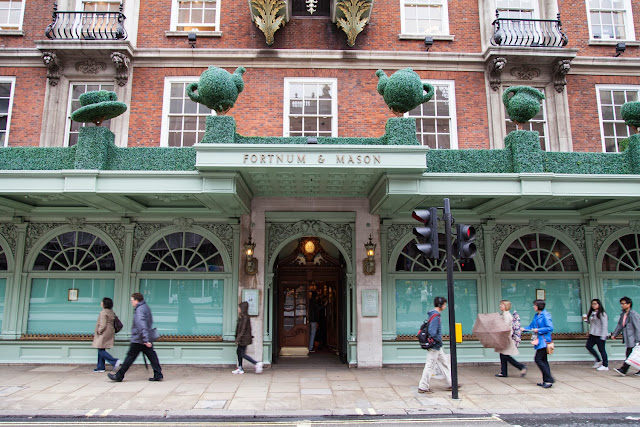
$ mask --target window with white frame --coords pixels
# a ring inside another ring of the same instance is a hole
[[[621,141],[627,139],[631,134],[629,128],[625,123],[621,116],[621,108],[624,103],[639,100],[640,90],[640,86],[627,87],[619,86],[596,86],[596,90],[601,133],[603,152],[617,152],[621,151],[619,145]]]
[[[635,40],[635,35],[631,9],[631,4],[629,0],[587,0],[588,18],[591,39],[604,40]]]
[[[9,136],[9,130],[10,124],[15,82],[15,78],[8,78],[4,77],[0,79],[0,147],[4,146],[8,146]]]
[[[284,136],[337,136],[337,79],[325,79],[303,78],[299,79],[285,78],[284,96],[285,100],[284,123]]]
[[[220,0],[200,0],[196,1],[184,0],[172,0],[171,31],[219,31],[220,10],[219,3]]]
[[[96,33],[107,31],[113,29],[117,23],[116,18],[114,14],[106,15],[99,12],[118,12],[121,4],[119,0],[87,1],[82,0],[81,9],[85,12],[96,12],[94,13],[87,13],[80,17],[82,20],[82,35],[86,38],[96,37]]]
[[[537,0],[496,0],[496,7],[500,18],[511,19],[537,19],[538,15],[537,8]]]
[[[120,5],[120,0],[104,0],[102,1],[82,1],[82,10],[86,12],[118,12]]]
[[[84,123],[72,121],[70,117],[71,113],[81,107],[79,96],[86,92],[103,90],[110,91],[114,90],[114,83],[94,83],[70,83],[69,98],[67,113],[67,122],[65,139],[67,147],[74,145],[78,142],[79,132],[80,128],[87,126],[96,126],[92,123]],[[107,120],[101,123],[102,127],[110,128],[111,120]]]
[[[21,30],[22,26],[24,11],[24,7],[25,1],[21,0],[4,0],[0,2],[0,30]]]
[[[433,35],[449,35],[448,8],[448,0],[401,0],[401,27],[402,34]]]
[[[205,106],[191,100],[186,93],[186,88],[190,83],[198,81],[198,77],[170,77],[165,79],[161,146],[178,147],[185,147],[192,146],[204,137],[207,116],[216,115],[213,111]]]
[[[522,126],[522,130],[537,131],[539,134],[540,147],[544,151],[549,151],[547,114],[546,107],[546,99],[541,100],[541,105],[539,113]],[[505,111],[505,125],[506,135],[512,131],[516,130],[516,124],[509,117],[506,113],[506,108]],[[546,90],[542,87],[537,87],[535,88],[544,94]]]
[[[420,105],[406,114],[406,116],[416,118],[417,139],[421,144],[434,149],[442,149],[457,148],[457,133],[454,81],[426,81],[434,86],[435,91],[433,98],[429,101]]]

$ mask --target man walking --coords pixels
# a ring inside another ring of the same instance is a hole
[[[151,311],[149,307],[146,303],[141,293],[133,293],[131,297],[131,303],[134,308],[134,318],[131,331],[130,346],[126,357],[119,370],[114,374],[108,373],[109,379],[119,382],[123,380],[125,374],[137,357],[141,351],[149,360],[153,369],[154,375],[149,381],[161,381],[163,377],[160,364],[152,343],[157,337],[152,329],[153,321]]]
[[[612,333],[610,338],[615,339],[622,332],[623,338],[626,348],[626,355],[625,359],[630,355],[636,345],[640,344],[640,316],[636,311],[632,310],[632,300],[628,297],[624,296],[619,300],[622,310],[622,312],[618,324]],[[627,363],[623,362],[622,366],[614,370],[621,375],[625,376],[627,373],[630,366]],[[635,374],[635,376],[640,376],[640,371]]]
[[[429,386],[429,381],[437,366],[444,376],[449,386],[448,390],[452,390],[452,383],[449,359],[442,349],[443,344],[442,337],[442,331],[440,314],[447,308],[447,299],[443,297],[436,297],[434,300],[434,309],[428,312],[427,318],[431,319],[429,323],[428,330],[429,336],[435,340],[436,344],[427,350],[426,362],[418,388],[418,393],[433,393]]]

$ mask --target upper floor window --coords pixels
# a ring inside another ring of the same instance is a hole
[[[104,0],[102,1],[82,1],[82,10],[86,12],[118,12],[120,5],[120,0]]]
[[[8,146],[9,128],[10,124],[14,90],[15,82],[15,78],[9,78],[3,77],[0,81],[0,146]]]
[[[303,78],[298,79],[286,78],[284,93],[285,102],[284,121],[284,136],[337,136],[337,79],[325,79]]]
[[[65,139],[67,147],[74,145],[78,142],[79,132],[80,128],[87,126],[96,126],[92,123],[84,123],[72,121],[70,117],[71,113],[81,107],[79,99],[80,95],[86,92],[103,90],[110,91],[114,90],[114,83],[71,83],[69,94],[69,99],[67,111],[67,122]],[[111,120],[107,120],[101,123],[103,127],[110,128]]]
[[[496,5],[497,10],[499,13],[500,18],[511,19],[536,19],[538,15],[537,6],[537,1],[531,0],[497,0]]]
[[[421,144],[434,149],[441,149],[458,148],[455,100],[455,87],[453,81],[427,81],[434,86],[435,93],[432,99],[428,102],[422,104],[407,113],[408,117],[416,117],[417,139]]]
[[[635,40],[635,34],[633,24],[631,9],[631,4],[629,0],[587,0],[590,35],[592,39],[605,40],[613,39],[616,40]]]
[[[162,127],[161,146],[178,147],[183,147],[192,146],[204,137],[206,122],[206,117],[215,114],[212,110],[201,104],[195,102],[190,99],[186,93],[186,88],[189,83],[198,81],[198,77],[170,77],[165,80]]]
[[[401,30],[403,34],[434,35],[449,35],[448,8],[448,0],[401,0],[401,22],[402,28]]]
[[[21,30],[22,26],[24,10],[24,0],[4,0],[0,2],[0,30]]]
[[[219,4],[219,0],[200,0],[196,1],[186,0],[172,0],[171,31],[219,31],[220,9]]]
[[[535,116],[522,126],[524,130],[537,131],[539,135],[540,146],[543,151],[549,151],[548,136],[548,126],[547,122],[546,99],[541,100],[541,107],[537,115]],[[505,125],[507,134],[516,129],[516,124],[507,116],[505,108]],[[544,88],[540,87],[535,87],[544,94],[545,92]]]
[[[319,17],[317,16],[328,17],[330,14],[330,0],[292,0],[292,15],[294,16]]]
[[[624,103],[634,101],[638,101],[640,90],[640,86],[629,87],[615,86],[597,86],[596,90],[598,105],[603,152],[617,152],[621,151],[619,145],[621,141],[627,139],[631,134],[629,128],[625,123],[621,116],[621,108]]]

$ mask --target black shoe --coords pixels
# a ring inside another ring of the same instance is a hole
[[[537,383],[537,386],[542,386],[540,387],[544,386],[545,383],[541,382],[542,383]]]
[[[162,381],[163,379],[163,377],[153,377],[148,379],[150,380],[148,381]]]
[[[109,373],[107,375],[110,380],[118,382],[122,382],[122,378],[117,377],[115,374]]]
[[[553,383],[543,383],[542,382],[541,387],[546,388],[551,388],[553,385]]]
[[[508,377],[508,375],[504,375],[500,373],[499,374],[495,374],[496,377]]]

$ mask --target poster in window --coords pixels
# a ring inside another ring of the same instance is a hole
[[[68,301],[78,301],[78,289],[68,289]]]
[[[536,299],[541,300],[545,300],[546,298],[546,296],[545,289],[536,289]]]

